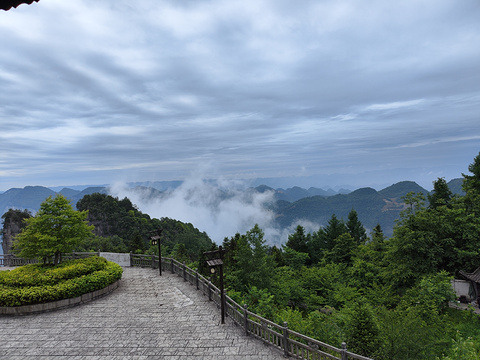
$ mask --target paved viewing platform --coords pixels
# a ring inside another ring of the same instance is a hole
[[[160,359],[166,357],[170,359],[284,359],[283,354],[274,347],[265,345],[259,340],[247,335],[227,317],[225,324],[221,324],[221,314],[216,305],[194,287],[177,275],[166,272],[160,277],[157,270],[145,268],[126,267],[119,288],[107,296],[88,303],[71,308],[45,313],[20,316],[0,316],[0,359],[141,359]]]

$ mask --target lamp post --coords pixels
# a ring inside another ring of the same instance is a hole
[[[161,261],[162,261],[161,248],[161,235],[163,230],[162,229],[158,229],[156,232],[157,235],[155,235],[150,238],[152,243],[152,245],[154,245],[158,244],[159,262],[159,273],[160,277],[162,274]]]
[[[221,323],[224,324],[225,322],[225,295],[224,291],[223,270],[223,256],[225,252],[220,245],[218,250],[214,251],[205,252],[204,254],[207,258],[206,262],[210,266],[212,275],[215,271],[216,267],[219,267],[220,285],[220,290],[221,294],[220,298],[221,306]]]

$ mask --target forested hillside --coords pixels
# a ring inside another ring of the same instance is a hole
[[[472,273],[480,264],[480,153],[468,169],[471,175],[464,175],[462,196],[454,195],[444,179],[436,179],[433,193],[411,192],[404,196],[401,214],[390,239],[386,238],[380,226],[375,226],[368,237],[355,209],[351,209],[344,222],[332,213],[326,226],[313,233],[308,233],[299,225],[282,248],[268,246],[262,230],[257,225],[244,234],[237,234],[224,240],[226,284],[229,295],[241,304],[247,304],[250,310],[281,324],[286,321],[291,329],[337,346],[347,340],[349,350],[380,360],[480,360],[480,317],[472,311],[463,311],[450,308],[448,303],[456,298],[449,281],[462,270]],[[403,192],[397,187],[392,187],[379,194],[372,189],[361,189],[351,198],[361,202],[367,194],[372,201],[367,206],[380,207],[385,196],[392,200]],[[311,198],[302,201],[312,202]]]
[[[360,220],[366,228],[373,229],[376,225],[380,224],[383,230],[384,234],[388,237],[392,236],[395,220],[399,218],[400,212],[405,208],[405,204],[402,199],[408,192],[422,193],[426,198],[428,191],[413,182],[405,181],[393,185],[377,192],[374,188],[362,188],[347,194],[338,194],[330,197],[318,196],[309,197],[290,203],[277,201],[277,206],[274,210],[277,215],[276,220],[280,228],[285,228],[305,220],[321,225],[326,225],[333,213],[340,219],[347,219],[349,213],[353,209],[357,212]]]
[[[411,181],[404,181],[379,191],[369,188],[358,189],[352,192],[345,190],[334,191],[315,188],[304,189],[297,187],[285,189],[273,189],[264,185],[249,189],[245,191],[262,193],[267,191],[272,193],[275,202],[268,205],[268,209],[275,214],[275,226],[281,231],[286,228],[308,221],[318,227],[326,225],[331,215],[335,214],[339,219],[346,219],[349,213],[353,208],[357,211],[359,218],[367,229],[371,230],[379,223],[382,227],[384,233],[388,238],[392,235],[394,222],[399,216],[400,212],[405,206],[401,198],[409,192],[421,192],[427,195],[427,191]],[[0,215],[11,209],[28,210],[34,214],[38,209],[40,205],[48,196],[55,195],[53,190],[39,186],[28,186],[22,189],[12,189],[0,194]],[[134,189],[136,194],[141,194],[141,201],[147,203],[157,199],[162,199],[175,184],[161,182],[157,186],[162,185],[161,190],[151,187],[137,185]],[[62,188],[59,192],[72,202],[73,206],[85,196],[95,193],[108,194],[109,188],[101,186],[97,187],[92,186],[81,190]],[[455,179],[447,183],[454,194],[460,194],[462,179]],[[219,201],[233,195],[223,190],[219,191],[211,196],[219,196]]]
[[[201,253],[212,249],[213,243],[206,233],[201,232],[191,224],[187,224],[173,219],[165,218],[160,219],[150,218],[149,214],[144,214],[136,208],[128,198],[120,199],[104,194],[95,193],[85,196],[76,204],[79,211],[88,210],[88,222],[95,226],[94,232],[96,236],[82,246],[84,250],[96,250],[116,252],[126,252],[151,253],[158,252],[157,248],[150,245],[150,237],[155,234],[158,229],[162,229],[162,255],[166,256],[170,254],[187,262],[197,261]]]

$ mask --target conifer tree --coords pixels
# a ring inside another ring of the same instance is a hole
[[[365,229],[363,225],[358,218],[358,213],[353,208],[348,215],[348,220],[346,224],[346,228],[347,230],[354,239],[358,246],[359,245],[363,245],[367,239],[367,234]]]

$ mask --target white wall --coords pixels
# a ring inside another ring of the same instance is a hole
[[[454,290],[457,295],[457,298],[463,295],[467,297],[469,300],[469,296],[470,282],[465,280],[459,280],[455,279],[453,280],[452,281],[452,286]]]
[[[109,261],[114,262],[123,267],[129,267],[130,265],[130,254],[128,253],[118,253],[100,252],[100,256],[105,258],[105,259]]]

